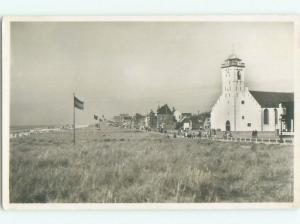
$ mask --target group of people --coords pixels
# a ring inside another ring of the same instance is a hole
[[[257,138],[258,133],[257,130],[253,130],[255,131],[252,131],[252,138]]]
[[[196,138],[207,137],[209,138],[213,136],[216,136],[216,131],[214,130],[203,130],[195,131],[191,131],[180,129],[178,131],[173,133],[173,137],[176,138],[177,136],[181,136],[189,138]],[[166,129],[164,133],[167,133]]]

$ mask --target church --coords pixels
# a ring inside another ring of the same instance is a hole
[[[294,93],[276,92],[252,91],[245,86],[245,64],[235,54],[231,54],[221,66],[222,86],[222,93],[212,108],[211,113],[211,129],[226,131],[274,131],[278,133],[287,132],[294,132]]]

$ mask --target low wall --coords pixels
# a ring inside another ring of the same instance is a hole
[[[275,131],[269,131],[261,132],[263,131],[258,131],[257,133],[257,137],[255,138],[262,138],[266,139],[271,138],[271,139],[278,138],[280,138],[279,137]],[[252,131],[232,131],[231,133],[233,138],[252,138]],[[217,137],[222,137],[224,134],[225,133],[221,131],[217,131]]]
[[[252,131],[232,131],[231,134],[233,138],[253,138],[272,139],[279,139],[279,137],[275,131],[263,131],[265,132],[259,131],[258,130],[257,135],[256,137],[252,137]],[[213,137],[214,136],[218,138],[223,138],[224,136],[225,131],[216,131],[215,133],[216,135],[213,134],[215,132],[212,132]],[[171,129],[173,130],[167,130],[167,133],[172,134],[176,133],[177,134],[178,134],[178,130]],[[192,130],[187,132],[197,136],[199,133],[199,131],[196,131]],[[200,131],[202,134],[202,136],[206,136],[209,132],[210,131]]]

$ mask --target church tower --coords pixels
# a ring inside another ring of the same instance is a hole
[[[244,80],[244,75],[245,65],[235,54],[231,54],[225,61],[221,66],[222,82],[222,97],[224,102],[226,106],[223,111],[226,119],[225,129],[228,131],[233,131],[237,130],[237,120],[239,115],[238,104],[240,97],[244,96],[245,90]]]
[[[269,119],[268,115],[264,115],[266,109],[260,105],[253,95],[253,91],[249,91],[245,84],[245,65],[240,58],[238,58],[235,54],[231,54],[224,62],[221,66],[222,88],[222,93],[212,108],[211,113],[211,125],[212,129],[224,131],[242,131],[265,130],[275,130],[275,125],[268,129],[267,128],[263,129],[266,125],[267,121],[262,120],[263,117],[268,117],[268,120],[277,121],[278,123],[278,114],[276,119],[274,108],[268,108],[268,110],[271,118]]]
[[[221,67],[222,79],[222,93],[225,94],[225,98],[230,97],[236,95],[240,92],[244,92],[245,87],[244,82],[244,75],[245,65],[235,54],[231,54],[225,61],[222,65]]]

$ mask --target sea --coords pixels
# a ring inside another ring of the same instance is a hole
[[[73,126],[68,124],[66,125],[38,125],[10,126],[10,138],[16,138],[29,136],[32,134],[42,133],[57,132],[62,131],[69,130],[73,129]],[[76,129],[81,128],[85,128],[89,126],[87,125],[76,125]]]

